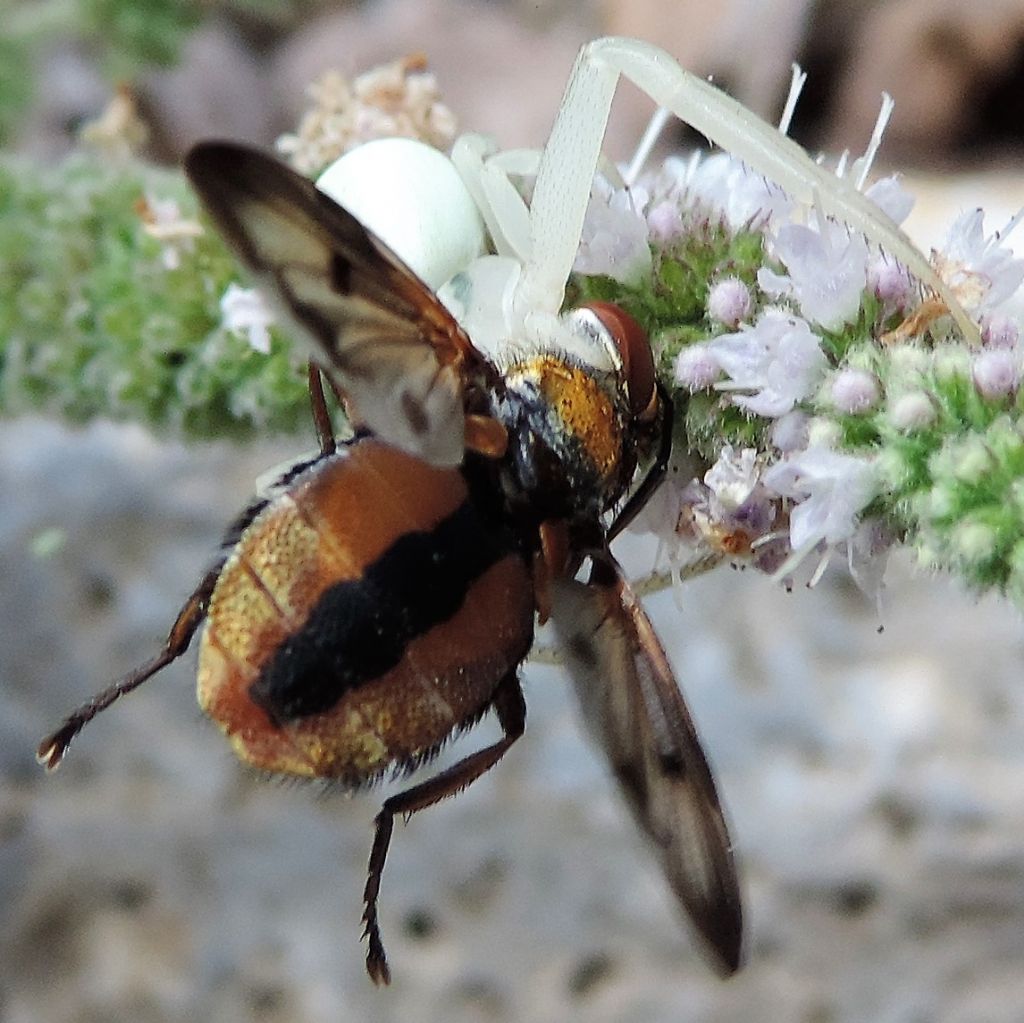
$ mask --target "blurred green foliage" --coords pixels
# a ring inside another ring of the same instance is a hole
[[[308,413],[304,375],[295,366],[290,344],[274,336],[270,356],[254,352],[245,338],[222,329],[219,301],[229,283],[238,279],[237,265],[212,229],[174,250],[178,265],[168,269],[166,245],[147,234],[137,208],[143,199],[178,201],[183,218],[196,219],[196,203],[181,175],[134,163],[115,166],[79,155],[50,170],[9,158],[0,163],[0,379],[0,411],[8,415],[41,408],[76,422],[101,417],[144,422],[161,432],[194,437],[236,436],[294,432],[307,427]]]

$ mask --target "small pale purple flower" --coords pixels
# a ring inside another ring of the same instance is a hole
[[[951,286],[966,309],[977,314],[990,312],[1011,298],[1024,280],[1024,259],[1017,259],[1009,248],[1002,243],[1017,221],[1016,217],[1005,230],[986,238],[984,232],[984,212],[980,207],[960,215],[951,227],[941,252],[933,255],[933,261],[940,275]]]
[[[911,212],[915,203],[915,199],[903,186],[898,175],[892,175],[879,179],[865,190],[864,195],[878,206],[897,225],[901,224]]]
[[[698,343],[683,348],[676,359],[674,376],[676,384],[692,393],[709,388],[722,377],[722,369],[717,358],[708,345]]]
[[[737,277],[726,277],[716,282],[709,290],[707,307],[710,317],[734,329],[743,321],[747,319],[752,309],[752,296],[746,284]]]
[[[777,274],[765,267],[758,272],[758,280],[763,289],[776,296],[791,295],[796,301],[805,317],[829,330],[836,330],[855,319],[859,310],[867,279],[868,246],[859,234],[851,234],[846,227],[822,217],[817,229],[799,224],[785,224],[777,231],[773,252],[789,271],[788,276]]]
[[[276,321],[275,314],[260,291],[254,288],[243,288],[232,282],[223,295],[220,303],[222,319],[222,325],[226,330],[244,335],[253,349],[262,354],[270,354],[270,336],[269,329]]]
[[[585,219],[578,252],[573,268],[576,272],[594,275],[606,275],[622,283],[634,283],[650,270],[651,264],[648,224],[642,209],[644,199],[627,189],[602,189],[595,185]]]
[[[854,535],[859,514],[870,502],[878,492],[877,472],[872,461],[821,447],[813,447],[789,457],[767,470],[763,477],[763,484],[773,492],[796,502],[790,516],[790,542],[794,551],[809,549],[822,540],[833,546],[849,539]]]
[[[750,169],[739,160],[726,153],[717,153],[687,167],[685,186],[689,203],[710,208],[718,212],[727,225],[734,229],[762,229],[771,221],[786,221],[794,205],[784,190]]]
[[[830,391],[832,403],[839,412],[849,414],[859,414],[868,411],[877,405],[880,397],[880,388],[877,378],[872,374],[864,370],[853,368],[846,368],[838,372],[832,379]]]
[[[777,308],[771,308],[764,311],[754,327],[743,327],[739,332],[720,336],[707,345],[730,380],[717,385],[721,390],[745,392],[734,395],[735,404],[759,415],[777,417],[789,412],[796,403],[808,397],[817,385],[828,364],[819,340],[804,321]]]
[[[1014,349],[987,349],[973,356],[972,374],[975,385],[980,395],[988,400],[998,400],[1010,396],[1015,393],[1020,382],[1020,357]]]
[[[883,302],[887,314],[908,309],[915,294],[914,283],[907,269],[901,264],[884,254],[880,254],[870,258],[867,265],[867,286],[879,300]]]
[[[804,449],[808,446],[808,431],[810,416],[803,411],[794,409],[780,417],[774,422],[771,433],[771,443],[784,454]]]
[[[680,237],[684,232],[684,225],[679,203],[672,200],[665,200],[654,205],[647,214],[647,222],[652,242],[664,244],[669,243]]]
[[[726,445],[713,466],[705,473],[704,482],[721,508],[734,511],[747,501],[760,481],[760,467],[755,449],[745,448],[737,452],[731,445]]]
[[[991,348],[1012,348],[1016,346],[1020,338],[1020,331],[1016,322],[1010,317],[998,313],[985,318],[982,324],[982,339],[984,344]]]
[[[757,451],[751,448],[738,450],[726,444],[715,463],[704,475],[703,482],[693,479],[681,490],[677,534],[678,541],[693,548],[707,549],[733,557],[750,557],[756,544],[771,533],[777,517],[777,499],[771,496],[759,480],[763,465]]]

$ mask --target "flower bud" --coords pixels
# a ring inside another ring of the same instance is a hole
[[[880,390],[878,382],[874,375],[864,370],[848,368],[840,371],[833,378],[830,390],[832,403],[840,413],[855,414],[864,413],[877,405],[880,397]]]
[[[732,328],[748,318],[752,309],[752,300],[749,287],[736,277],[727,277],[715,283],[710,289],[707,302],[708,313],[711,318]]]

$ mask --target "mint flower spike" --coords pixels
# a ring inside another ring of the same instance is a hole
[[[685,563],[708,551],[755,566],[785,581],[815,562],[814,583],[831,553],[842,553],[859,585],[878,597],[887,552],[899,541],[915,547],[923,564],[955,572],[972,584],[1024,597],[1024,553],[1015,563],[1014,554],[1024,550],[1024,515],[1012,516],[1004,509],[1024,507],[1011,480],[1024,479],[1024,461],[1014,466],[1015,448],[1002,440],[999,458],[978,456],[989,449],[988,423],[1009,412],[1018,438],[1022,432],[1018,400],[1024,360],[1016,322],[1004,314],[1024,278],[1021,263],[1004,246],[1006,232],[986,238],[976,218],[963,218],[937,259],[958,274],[958,290],[987,315],[980,349],[950,338],[930,346],[921,342],[931,322],[908,313],[911,296],[904,273],[888,253],[848,248],[852,233],[825,219],[818,249],[831,245],[837,261],[858,284],[851,302],[843,274],[837,273],[831,292],[802,249],[815,227],[788,222],[793,210],[773,199],[773,213],[759,224],[756,248],[740,263],[734,248],[744,232],[732,222],[729,194],[711,181],[734,173],[728,158],[715,156],[682,172],[687,182],[701,179],[701,189],[676,188],[682,232],[655,259],[654,295],[677,287],[675,267],[695,263],[696,254],[714,247],[712,230],[724,232],[716,259],[741,280],[752,281],[750,321],[724,333],[714,286],[703,285],[704,302],[687,328],[671,316],[650,318],[655,345],[685,396],[678,436],[681,448],[704,461],[696,476],[677,471],[675,522],[640,520],[637,528],[657,534],[670,565]],[[738,458],[755,467],[756,481],[744,499],[727,504],[717,495],[721,480]],[[635,310],[687,307],[678,289],[669,301],[618,293]],[[889,181],[877,193],[900,216],[909,209],[906,194]],[[977,438],[977,444],[948,446],[956,438]]]
[[[633,211],[644,213],[655,258],[652,278],[637,283],[618,270],[613,242],[604,243],[605,261],[576,261],[572,298],[620,301],[649,328],[665,382],[677,388],[679,462],[657,514],[639,518],[636,531],[654,533],[670,566],[711,563],[714,555],[745,562],[786,580],[814,561],[813,583],[831,553],[842,553],[858,583],[877,597],[887,553],[897,542],[912,545],[925,565],[955,572],[972,584],[1024,596],[1024,516],[1016,482],[1024,473],[1003,431],[997,457],[980,460],[977,452],[991,448],[990,423],[1005,414],[1020,437],[1019,393],[1024,360],[1018,323],[1005,313],[1024,280],[1024,264],[1004,244],[1021,216],[995,235],[985,235],[980,210],[960,217],[924,278],[943,278],[938,297],[921,301],[914,281],[924,257],[909,258],[903,234],[886,233],[907,215],[913,202],[895,177],[864,186],[893,104],[886,96],[868,149],[859,160],[840,159],[834,180],[819,166],[809,210],[746,165],[751,145],[735,144],[733,153],[673,162],[645,176],[631,163]],[[886,230],[865,229],[864,216],[830,215],[852,187]],[[754,481],[723,499],[722,479],[736,478],[740,463]],[[583,244],[602,228],[590,208],[582,219]],[[644,45],[601,40],[594,48],[622,46],[635,56]],[[531,215],[542,201],[543,159]],[[938,322],[951,312],[960,333]],[[754,148],[771,128],[753,128]],[[750,115],[737,115],[738,130],[746,130]],[[983,466],[965,477],[964,465]],[[616,70],[626,68],[619,49]]]

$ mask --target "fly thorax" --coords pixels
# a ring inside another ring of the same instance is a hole
[[[622,391],[622,378],[613,356],[599,337],[590,337],[572,313],[558,321],[557,345],[509,346],[503,360],[504,391],[495,410],[511,436],[503,481],[511,503],[537,519],[561,518],[594,520],[623,494],[635,464],[627,445],[628,409]]]

